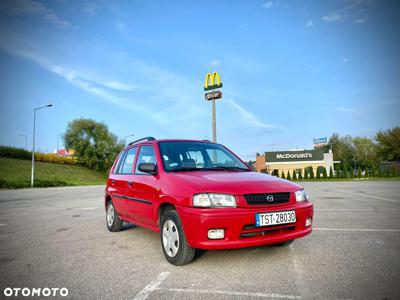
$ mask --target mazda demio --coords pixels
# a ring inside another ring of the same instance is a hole
[[[107,183],[105,195],[106,225],[111,232],[121,231],[124,222],[134,224],[160,233],[162,250],[167,260],[174,265],[184,265],[192,261],[197,249],[235,249],[273,244],[280,246],[287,245],[295,239],[308,235],[312,232],[313,205],[302,187],[289,181],[265,174],[255,172],[230,150],[223,146],[209,141],[185,140],[156,140],[150,136],[131,143],[119,154],[110,171]]]

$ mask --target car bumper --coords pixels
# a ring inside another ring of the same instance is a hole
[[[257,246],[279,243],[299,238],[307,235],[312,232],[312,226],[306,226],[306,218],[313,218],[313,205],[309,202],[282,207],[266,208],[237,208],[215,209],[204,209],[189,207],[176,207],[181,219],[186,238],[189,245],[194,248],[203,249],[234,249]],[[288,210],[296,210],[296,222],[291,224],[255,227],[255,214],[261,212],[285,211]],[[223,239],[215,240],[208,239],[208,231],[211,229],[225,229],[225,235]]]

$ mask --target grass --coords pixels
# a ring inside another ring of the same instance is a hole
[[[88,169],[82,166],[61,164],[42,162],[35,162],[35,187],[65,186],[82,185],[92,185],[105,184],[106,178],[106,173]],[[21,188],[30,187],[31,165],[31,161],[25,160],[0,157],[0,188]]]

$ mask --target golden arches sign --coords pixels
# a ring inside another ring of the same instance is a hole
[[[217,72],[213,72],[212,74],[208,72],[205,79],[204,88],[205,91],[214,89],[221,88],[223,85],[221,81],[220,76]]]

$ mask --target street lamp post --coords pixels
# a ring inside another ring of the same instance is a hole
[[[128,135],[124,137],[123,136],[124,147],[126,144],[126,138],[131,137],[135,136],[133,135],[135,134],[131,134],[129,135]]]
[[[32,155],[32,161],[31,178],[31,187],[35,186],[34,185],[34,170],[35,156],[34,158],[35,152],[35,136],[36,118],[36,111],[41,109],[43,108],[52,107],[52,104],[48,104],[48,105],[35,108],[34,109],[34,113],[33,130],[33,138]]]
[[[25,137],[25,149],[28,150],[28,148],[27,135],[23,134],[19,134],[19,136],[24,137]]]

